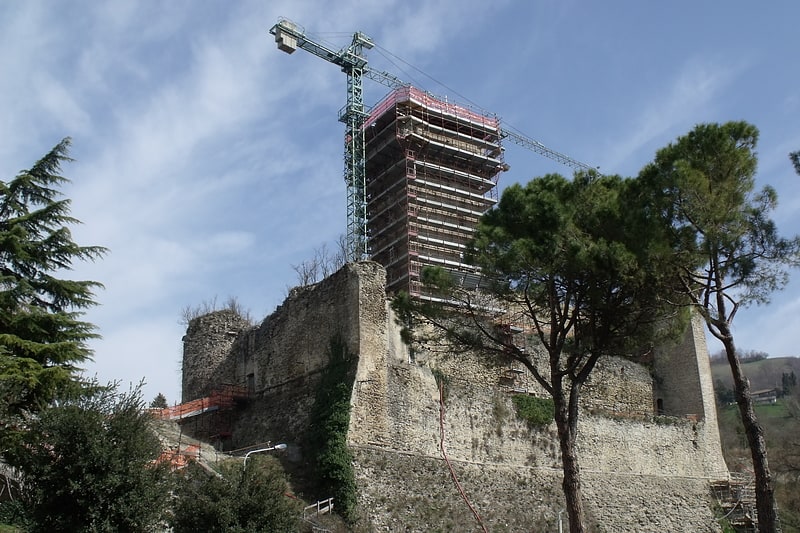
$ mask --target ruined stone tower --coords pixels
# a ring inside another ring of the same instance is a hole
[[[455,485],[448,463],[489,531],[554,531],[563,502],[558,444],[553,425],[534,430],[517,418],[510,398],[521,391],[535,392],[536,385],[523,373],[461,353],[458,358],[424,354],[411,362],[387,302],[385,269],[375,262],[351,263],[320,283],[297,290],[261,324],[250,329],[222,314],[192,322],[184,340],[184,399],[211,389],[218,383],[236,383],[250,388],[250,401],[235,411],[230,447],[238,447],[268,440],[290,444],[288,457],[298,469],[303,463],[315,393],[330,361],[330,339],[339,338],[354,357],[347,443],[353,455],[363,527],[375,531],[466,531],[475,529],[475,519]],[[580,422],[578,449],[590,526],[597,531],[720,531],[712,511],[710,483],[729,476],[722,456],[702,325],[696,322],[679,344],[658,349],[652,364],[639,364],[623,358],[605,358],[587,383]],[[442,405],[433,371],[448,382],[447,398]]]

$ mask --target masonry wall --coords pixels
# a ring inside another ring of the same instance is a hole
[[[234,363],[236,380],[249,386],[252,391],[252,401],[248,407],[238,413],[229,447],[236,448],[263,441],[294,443],[291,450],[295,458],[302,461],[311,411],[322,374],[330,361],[331,342],[335,339],[343,341],[349,353],[357,356],[367,351],[381,353],[373,347],[377,339],[383,339],[386,321],[384,313],[384,270],[376,263],[366,262],[348,265],[318,284],[294,290],[283,304],[258,326],[242,333],[233,347],[230,358]],[[375,406],[369,412],[369,424],[380,428],[381,410]],[[369,372],[371,380],[380,381],[380,373],[358,364],[359,376]]]
[[[295,293],[258,327],[240,332],[220,368],[233,369],[234,380],[252,383],[254,401],[239,411],[234,428],[234,447],[270,440],[289,443],[288,457],[295,466],[303,464],[308,415],[320,376],[328,363],[328,345],[332,335],[341,335],[358,359],[352,390],[349,444],[353,450],[364,529],[375,531],[474,531],[475,519],[458,491],[442,449],[467,496],[493,531],[554,531],[559,509],[563,509],[559,455],[554,424],[533,430],[516,417],[511,397],[514,388],[542,394],[527,375],[514,372],[514,383],[509,383],[509,368],[469,354],[410,358],[384,295],[385,280],[382,266],[368,262],[351,264],[319,284]],[[660,367],[659,385],[655,387],[650,367],[619,358],[604,359],[588,384],[582,408],[578,446],[588,512],[596,531],[718,531],[711,509],[709,480],[728,477],[720,449],[714,405],[707,402],[702,365],[697,354],[701,339],[693,329],[678,351],[671,348],[668,365]],[[654,417],[656,399],[671,394],[669,386],[697,398],[701,416]],[[449,378],[443,403],[432,369]],[[684,373],[693,374],[699,393],[692,392],[689,379],[678,385]]]
[[[706,456],[709,462],[706,469],[713,470],[725,469],[722,454],[710,361],[706,342],[704,322],[699,316],[695,316],[681,339],[677,343],[656,347],[653,361],[654,393],[657,411],[663,415],[694,418],[698,420],[698,438],[703,441],[708,452]]]
[[[183,341],[184,345],[182,368],[182,402],[188,401],[204,397],[210,394],[211,390],[223,383],[233,383],[235,379],[231,366],[231,354],[233,345],[241,333],[251,325],[236,313],[228,310],[221,310],[195,318],[189,322]]]

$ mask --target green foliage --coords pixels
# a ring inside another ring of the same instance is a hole
[[[576,175],[572,180],[553,174],[534,179],[526,185],[513,184],[505,190],[499,203],[482,217],[465,259],[479,268],[483,276],[481,292],[462,289],[443,269],[424,269],[423,276],[424,287],[444,301],[457,304],[449,306],[404,298],[395,300],[396,313],[403,318],[404,328],[417,317],[424,317],[434,328],[411,328],[419,341],[431,344],[424,336],[431,329],[442,330],[451,351],[457,354],[462,348],[485,354],[497,362],[519,361],[552,398],[547,418],[542,405],[524,406],[532,421],[555,420],[562,450],[565,494],[572,524],[583,523],[577,456],[574,445],[578,425],[580,392],[599,358],[606,355],[627,355],[644,353],[660,335],[672,335],[685,325],[685,313],[679,313],[663,294],[677,282],[665,259],[672,252],[658,219],[643,200],[633,180],[587,173]]]
[[[166,398],[162,393],[158,393],[154,399],[151,402],[149,406],[150,408],[159,409],[164,409],[168,407],[168,404]]]
[[[299,518],[302,512],[302,503],[286,495],[288,486],[286,476],[277,459],[264,455],[257,455],[249,458],[245,469],[240,459],[219,463],[220,475],[215,475],[194,463],[178,473],[177,487],[175,492],[176,500],[169,523],[175,533],[193,533],[198,531],[287,533],[299,530]]]
[[[23,483],[21,498],[32,531],[151,531],[161,519],[168,501],[169,477],[167,466],[154,464],[161,451],[160,441],[150,427],[151,419],[142,404],[139,387],[127,393],[117,393],[116,386],[104,387],[95,386],[78,396],[64,399],[27,420],[27,428],[5,453],[8,462],[21,471]]]
[[[512,401],[515,407],[517,415],[520,419],[525,420],[530,428],[539,427],[548,425],[554,420],[554,401],[550,398],[539,398],[525,394],[516,394],[512,396]]]
[[[525,186],[513,185],[506,189],[498,206],[487,213],[481,220],[469,258],[494,280],[493,293],[510,304],[529,309],[530,318],[548,321],[537,328],[539,338],[551,354],[555,349],[579,359],[585,354],[625,354],[640,349],[643,343],[652,341],[668,309],[661,289],[669,280],[663,259],[668,249],[661,240],[660,229],[642,206],[632,181],[613,176],[578,175],[571,181],[559,175],[548,175],[530,182]]]
[[[14,533],[23,532],[28,529],[28,523],[22,500],[17,499],[11,499],[0,502],[0,533]],[[9,483],[9,487],[13,487],[13,494],[17,494],[17,487]]]
[[[800,531],[800,493],[798,493],[796,480],[800,472],[800,418],[792,415],[792,410],[796,407],[793,396],[784,396],[776,404],[758,405],[754,406],[764,430],[764,435],[770,454],[770,466],[774,473],[775,495],[783,531]],[[749,451],[742,426],[741,418],[735,405],[719,409],[718,416],[720,435],[725,460],[732,470],[749,470],[748,459]]]
[[[350,400],[354,376],[353,371],[354,356],[349,353],[343,339],[336,337],[331,340],[329,350],[330,364],[322,376],[310,417],[313,430],[310,438],[321,495],[325,498],[332,496],[338,513],[350,523],[356,519],[356,510],[357,496],[352,454],[347,445],[347,435],[350,417]]]
[[[678,425],[685,424],[687,419],[679,417],[673,416],[662,415],[658,415],[653,417],[653,422],[661,426],[673,426]]]
[[[749,383],[742,370],[732,332],[732,322],[739,308],[746,305],[767,303],[772,292],[783,287],[788,280],[787,268],[800,265],[800,237],[784,238],[779,236],[776,226],[769,216],[777,204],[777,193],[767,185],[760,191],[755,191],[757,128],[745,122],[730,122],[723,124],[701,124],[675,142],[657,152],[655,161],[639,173],[644,198],[649,198],[652,212],[660,216],[674,252],[666,261],[673,262],[682,282],[675,291],[690,299],[692,305],[703,317],[711,334],[723,343],[731,366],[735,393],[746,435],[751,447],[760,530],[774,530],[776,520],[772,477],[769,470],[762,430],[753,409]]]
[[[796,151],[789,154],[789,157],[797,174],[800,175],[800,151]]]
[[[437,368],[432,368],[431,371],[432,373],[438,388],[441,390],[442,401],[446,401],[449,391],[451,381],[449,376]]]
[[[69,227],[80,222],[69,215],[71,201],[59,198],[59,188],[70,181],[58,174],[61,164],[70,160],[67,154],[70,142],[68,138],[62,141],[30,169],[21,172],[9,182],[0,181],[0,378],[10,411],[35,408],[50,400],[60,387],[67,386],[76,375],[77,365],[89,358],[92,353],[85,343],[96,336],[93,325],[81,320],[82,310],[95,305],[92,291],[101,286],[98,282],[61,279],[56,276],[71,269],[74,262],[98,259],[106,252],[105,248],[80,246],[73,241]]]
[[[391,300],[391,306],[396,316],[397,323],[401,326],[400,335],[403,342],[410,347],[413,345],[414,337],[414,315],[415,311],[414,306],[415,302],[409,293],[405,291],[401,291]]]
[[[781,377],[782,388],[781,390],[783,395],[792,395],[797,384],[796,375],[794,371],[788,373],[784,372]]]
[[[720,379],[716,379],[714,382],[714,387],[717,400],[717,404],[720,406],[727,406],[735,401],[734,391],[729,387]]]
[[[660,213],[668,230],[678,267],[682,269],[683,292],[691,297],[715,333],[722,324],[731,320],[738,306],[767,303],[771,292],[782,287],[787,281],[786,267],[797,265],[800,260],[800,238],[781,238],[769,214],[777,206],[777,193],[767,185],[760,191],[755,191],[757,127],[744,122],[729,122],[724,124],[702,124],[658,152],[654,162],[644,168],[640,174],[643,193],[652,202],[652,209]]]
[[[738,533],[734,526],[732,526],[728,520],[724,518],[720,518],[718,521],[721,527],[722,533]],[[721,514],[723,510],[718,510],[715,514]]]

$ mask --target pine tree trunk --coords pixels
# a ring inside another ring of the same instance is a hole
[[[563,472],[563,480],[562,485],[566,503],[566,511],[569,518],[570,530],[571,533],[583,533],[585,530],[583,522],[583,515],[582,496],[579,467],[577,458],[574,447],[574,442],[565,442],[560,438]]]
[[[563,472],[562,486],[566,504],[566,510],[569,520],[569,533],[582,533],[586,532],[583,520],[584,514],[582,502],[582,496],[579,464],[575,446],[577,430],[577,391],[573,402],[570,393],[570,401],[566,398],[563,390],[559,386],[554,390],[555,415],[558,432]]]
[[[745,433],[751,453],[755,478],[756,507],[757,507],[759,533],[774,533],[777,529],[777,516],[774,499],[774,489],[768,463],[767,450],[763,430],[759,423],[754,410],[749,381],[744,374],[739,360],[736,354],[735,348],[730,331],[724,331],[728,328],[721,328],[723,342],[732,373],[735,397],[740,413]]]

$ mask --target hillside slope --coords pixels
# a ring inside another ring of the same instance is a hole
[[[800,402],[800,383],[790,390],[790,395],[779,398],[776,404],[756,406],[756,413],[764,431],[771,469],[774,477],[776,496],[783,533],[800,533],[800,493],[796,490],[800,479]],[[747,473],[752,471],[750,454],[744,436],[738,408],[734,405],[718,406],[720,433],[724,455],[729,468],[734,471]],[[752,390],[772,388],[782,389],[782,374],[793,372],[800,380],[800,357],[784,357],[767,359],[743,364],[745,373],[751,381]],[[731,386],[730,370],[727,364],[716,364],[711,366],[716,388],[720,381],[726,388]]]
[[[781,383],[782,374],[794,372],[798,379],[800,379],[800,357],[784,357],[774,358],[770,357],[759,361],[748,362],[743,364],[744,373],[750,381],[752,390],[758,390],[772,388],[781,388]],[[731,371],[727,361],[718,362],[712,362],[711,370],[715,385],[719,379],[725,386],[730,388],[732,384]]]

